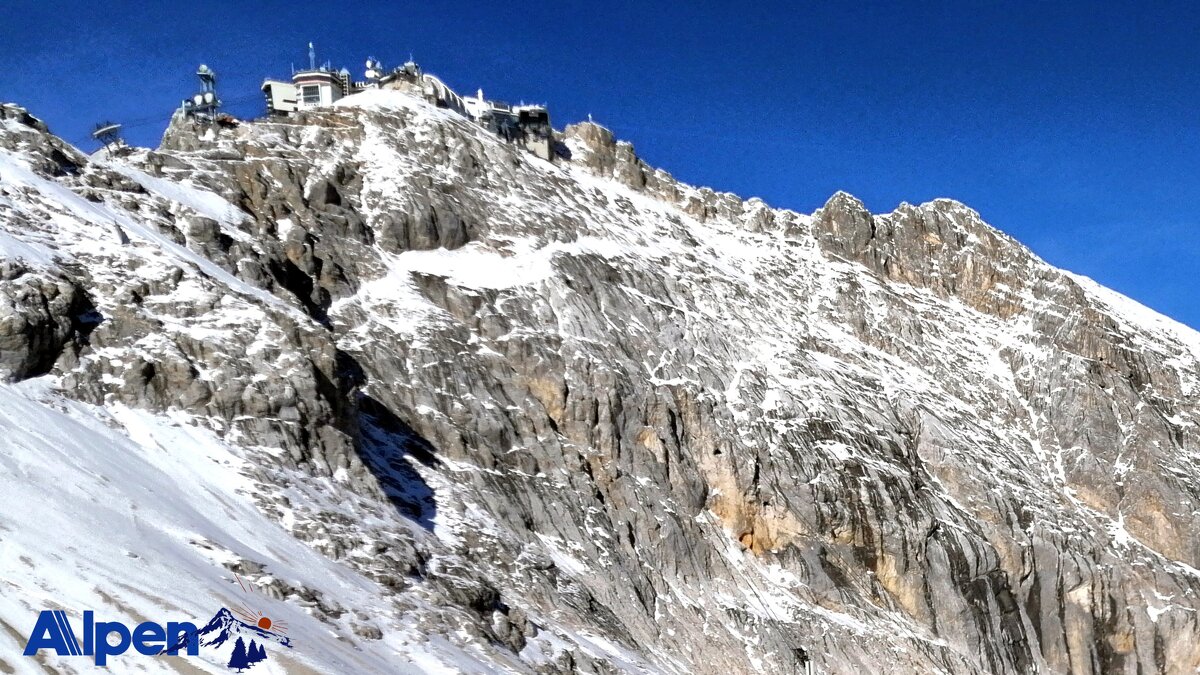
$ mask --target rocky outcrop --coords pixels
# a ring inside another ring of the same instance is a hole
[[[0,380],[20,380],[48,373],[60,358],[71,360],[99,317],[95,315],[85,294],[79,286],[62,276],[32,272],[18,261],[0,260]]]
[[[24,108],[15,104],[9,103],[0,103],[0,120],[9,120],[16,124],[21,125],[42,133],[47,133],[50,131],[43,121],[33,116]]]

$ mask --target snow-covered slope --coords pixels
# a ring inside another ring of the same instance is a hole
[[[94,609],[125,617],[176,615],[200,622],[234,603],[283,618],[296,645],[259,667],[339,672],[790,672],[809,660],[821,672],[1193,672],[1200,665],[1197,449],[1199,335],[1090,282],[1052,268],[961,205],[945,199],[875,217],[843,193],[810,217],[678,183],[593,124],[568,128],[560,140],[571,160],[542,163],[460,118],[398,92],[371,91],[294,119],[253,122],[213,136],[177,119],[159,150],[90,162],[25,118],[0,119],[0,366],[16,384],[3,385],[0,544],[10,589],[0,601],[0,669],[35,670],[19,648],[39,608]],[[167,659],[127,658],[124,668],[173,668]]]

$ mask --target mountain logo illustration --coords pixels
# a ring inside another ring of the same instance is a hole
[[[287,623],[274,619],[260,611],[251,610],[247,605],[235,604],[230,607],[222,607],[205,625],[194,632],[179,638],[180,645],[191,639],[212,658],[239,673],[267,659],[266,644],[272,644],[292,649],[292,641],[287,635]],[[243,593],[252,594],[254,588],[243,583],[241,578],[234,575]]]
[[[210,654],[215,650],[220,658],[230,669],[240,672],[268,658],[264,644],[274,644],[289,648],[292,646],[291,640],[276,630],[272,630],[277,625],[268,617],[262,616],[253,625],[239,618],[229,608],[222,608],[201,628],[194,634],[198,641],[199,647]],[[188,635],[180,638],[181,645],[193,636]]]

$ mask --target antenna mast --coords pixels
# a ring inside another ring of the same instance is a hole
[[[196,72],[201,84],[201,91],[190,98],[183,101],[183,108],[189,115],[199,118],[215,119],[217,110],[222,105],[216,94],[216,73],[206,65],[201,64]]]

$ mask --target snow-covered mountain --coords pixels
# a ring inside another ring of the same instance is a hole
[[[942,200],[874,216],[844,193],[810,216],[679,183],[594,124],[570,126],[558,138],[571,157],[551,164],[507,144],[463,118],[400,92],[368,90],[325,110],[211,131],[177,118],[159,147],[118,158],[83,156],[15,105],[0,111],[0,375],[0,448],[0,673],[75,668],[73,657],[20,655],[40,609],[91,610],[112,620],[199,621],[238,603],[287,624],[291,649],[274,649],[260,672],[799,672],[807,660],[816,672],[1194,672],[1200,665],[1200,484],[1200,335],[1087,280],[1051,267],[957,202]],[[230,672],[218,663],[125,655],[117,672]]]
[[[221,608],[206,624],[195,633],[199,646],[212,647],[222,646],[240,637],[250,640],[276,644],[286,647],[292,646],[290,640],[281,634],[269,631],[247,623],[239,619],[227,608]],[[181,640],[180,645],[184,644]]]
[[[217,665],[226,665],[231,663],[238,641],[242,644],[242,653],[245,654],[247,649],[257,651],[258,647],[268,645],[291,648],[291,640],[279,632],[267,630],[256,625],[249,624],[236,617],[229,608],[221,608],[209,621],[193,633],[189,632],[181,636],[170,648],[176,652],[185,653],[189,641],[194,640],[198,650],[203,649],[203,658]]]

